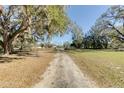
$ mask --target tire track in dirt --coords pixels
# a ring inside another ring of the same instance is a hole
[[[43,78],[39,83],[32,87],[37,88],[44,88],[42,87],[47,88],[77,88],[86,87],[84,88],[92,87],[96,87],[96,85],[94,81],[92,81],[83,73],[81,71],[73,61],[67,54],[63,53],[57,53],[55,56],[55,58],[46,71],[41,77]]]

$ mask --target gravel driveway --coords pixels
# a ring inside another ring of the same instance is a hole
[[[55,56],[55,58],[46,71],[41,77],[43,78],[39,83],[32,87],[37,88],[44,88],[42,87],[47,88],[81,88],[96,87],[95,82],[90,80],[87,76],[88,75],[83,74],[81,71],[69,56],[65,53],[57,53]]]

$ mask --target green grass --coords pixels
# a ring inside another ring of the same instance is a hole
[[[79,66],[81,70],[89,75],[93,80],[97,82],[97,84],[101,87],[124,87],[124,52],[118,52],[106,50],[76,50],[74,51],[72,50],[68,52],[72,57],[77,65]]]

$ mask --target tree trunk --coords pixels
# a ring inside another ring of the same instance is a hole
[[[4,54],[7,55],[11,54],[12,52],[12,39],[9,39],[9,37],[7,33],[6,32],[3,36],[3,44]]]
[[[4,53],[5,55],[9,55],[8,42],[4,42],[3,49],[4,49]]]
[[[8,45],[9,54],[12,54],[13,52],[13,50],[12,41],[10,41],[9,40]]]
[[[11,42],[6,42],[3,47],[4,51],[4,54],[7,55],[12,54],[13,53],[13,49],[12,44]]]
[[[3,35],[3,44],[4,54],[7,55],[9,54],[8,43],[8,34],[6,30]]]

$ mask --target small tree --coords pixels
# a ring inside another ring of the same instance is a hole
[[[66,50],[70,49],[70,43],[69,42],[65,42],[63,45],[64,49]]]
[[[83,33],[81,28],[80,28],[75,24],[73,24],[72,35],[72,42],[71,46],[75,47],[76,48],[81,48],[83,43]]]

